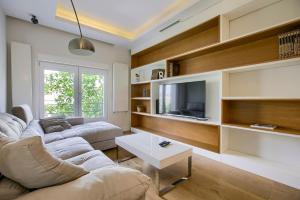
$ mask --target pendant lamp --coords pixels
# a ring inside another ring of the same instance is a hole
[[[79,29],[80,34],[80,38],[75,38],[70,41],[68,47],[70,52],[73,54],[85,56],[93,54],[95,51],[94,45],[87,39],[83,38],[81,28],[77,14],[73,1],[71,0],[71,3],[75,14]]]

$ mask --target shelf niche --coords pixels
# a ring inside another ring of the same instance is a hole
[[[223,73],[223,97],[244,98],[274,98],[278,99],[293,98],[300,98],[300,90],[295,90],[295,86],[300,84],[299,73],[300,75],[300,59],[296,58],[285,62],[281,61],[273,62],[269,63],[261,64],[257,66],[231,70]]]
[[[167,60],[168,66],[169,68],[170,63],[175,63],[180,66],[179,75],[184,75],[204,72],[225,69],[229,68],[255,64],[279,60],[279,55],[278,34],[284,33],[288,31],[295,30],[300,24],[300,20],[299,20],[279,26],[256,33],[235,39],[208,47],[197,50],[197,51],[173,58]]]
[[[300,180],[300,160],[298,159],[300,150],[300,137],[294,137],[264,133],[259,132],[235,129],[222,127],[222,161],[226,163],[245,170],[282,183],[299,188]]]
[[[132,55],[132,68],[135,68],[141,66],[173,56],[202,47],[206,46],[220,42],[220,16],[215,17],[193,28],[153,46],[140,52],[136,54]]]
[[[132,107],[132,112],[137,112],[137,106],[143,106],[145,110],[141,111],[144,113],[149,113],[149,114],[151,113],[151,109],[150,102],[149,100],[132,100],[131,109]]]
[[[181,121],[176,121],[169,119],[165,119],[148,116],[139,115],[131,114],[131,125],[133,128],[137,128],[145,131],[182,142],[211,151],[218,153],[220,152],[220,135],[219,126],[213,125],[206,125],[200,124]]]
[[[132,84],[131,87],[131,97],[133,98],[144,97],[150,97],[150,82],[146,82],[148,83],[136,84]],[[146,89],[147,91],[147,95],[145,96],[143,94],[143,90]]]
[[[271,124],[276,125],[281,132],[289,134],[293,134],[300,135],[300,100],[222,100],[222,123],[240,126],[249,126],[256,123],[265,124]]]

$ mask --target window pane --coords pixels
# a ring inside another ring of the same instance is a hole
[[[104,78],[102,75],[90,74],[82,74],[82,84],[81,88],[82,94],[81,98],[82,112],[82,116],[86,118],[98,118],[103,117],[104,110],[103,105],[104,107]]]
[[[48,70],[44,70],[44,113],[45,117],[56,116],[58,115],[73,116],[75,115],[74,102],[74,73],[61,71]]]

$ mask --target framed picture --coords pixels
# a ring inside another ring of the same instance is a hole
[[[163,69],[156,69],[152,70],[152,73],[151,80],[162,79],[165,77],[165,70]]]

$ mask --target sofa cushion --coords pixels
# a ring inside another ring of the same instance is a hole
[[[30,191],[19,184],[5,177],[0,180],[0,199],[3,200],[9,200],[17,198],[19,196],[24,195],[24,194],[29,192]]]
[[[84,118],[82,117],[69,117],[65,119],[73,126],[84,124]]]
[[[56,141],[45,145],[49,152],[54,156],[61,159],[65,160],[78,155],[83,154],[87,152],[92,151],[94,150],[89,143],[82,138],[80,137],[72,137],[74,138],[69,138],[61,140]]]
[[[94,149],[100,150],[104,150],[111,149],[116,147],[115,140],[116,139],[113,139],[109,140],[101,141],[94,143],[91,144]]]
[[[32,120],[29,125],[28,125],[26,129],[30,129],[35,131],[39,136],[44,137],[44,131],[41,126],[39,122],[39,120]]]
[[[40,121],[40,125],[41,125],[45,132],[45,133],[60,132],[66,129],[69,129],[73,126],[63,117],[52,117],[48,118],[42,119]]]
[[[47,143],[67,138],[78,136],[78,137],[82,137],[87,140],[91,144],[96,142],[114,139],[115,137],[120,136],[123,134],[122,129],[116,126],[106,122],[94,122],[92,123],[86,123],[81,125],[75,126],[74,125],[71,129],[65,130],[61,132],[57,132],[48,134],[45,135],[45,142]]]
[[[92,200],[135,200],[142,199],[147,191],[151,183],[151,179],[140,172],[132,169],[120,167],[107,167],[95,170],[86,175],[79,178],[71,182],[61,185],[46,188],[34,191],[19,198],[16,200],[64,200],[68,199],[75,200],[81,200],[85,199]]]
[[[16,106],[12,108],[12,114],[17,117],[23,120],[27,125],[30,124],[30,123],[33,119],[33,115],[31,109],[28,105],[25,104],[23,105]]]
[[[0,113],[0,131],[9,137],[18,138],[22,135],[22,133],[26,127],[27,125],[20,119],[14,116],[7,113]]]
[[[32,120],[31,122],[24,131],[21,136],[21,139],[35,136],[41,136],[43,140],[44,136],[44,132],[41,127],[38,120]]]
[[[32,189],[45,187],[65,183],[71,181],[80,177],[88,173],[82,168],[65,161],[58,159],[54,157],[49,153],[47,151],[42,142],[41,137],[37,136],[32,137],[13,142],[8,143],[3,146],[0,150],[0,170],[3,175],[15,181],[28,188]]]
[[[60,132],[64,130],[65,130],[63,126],[61,125],[50,125],[52,126],[47,126],[49,127],[44,128],[46,134],[47,133]]]
[[[85,169],[87,171],[93,171],[93,170],[109,166],[113,166],[116,164],[111,160],[99,150],[94,150],[71,158],[66,160],[76,165],[78,165]]]

